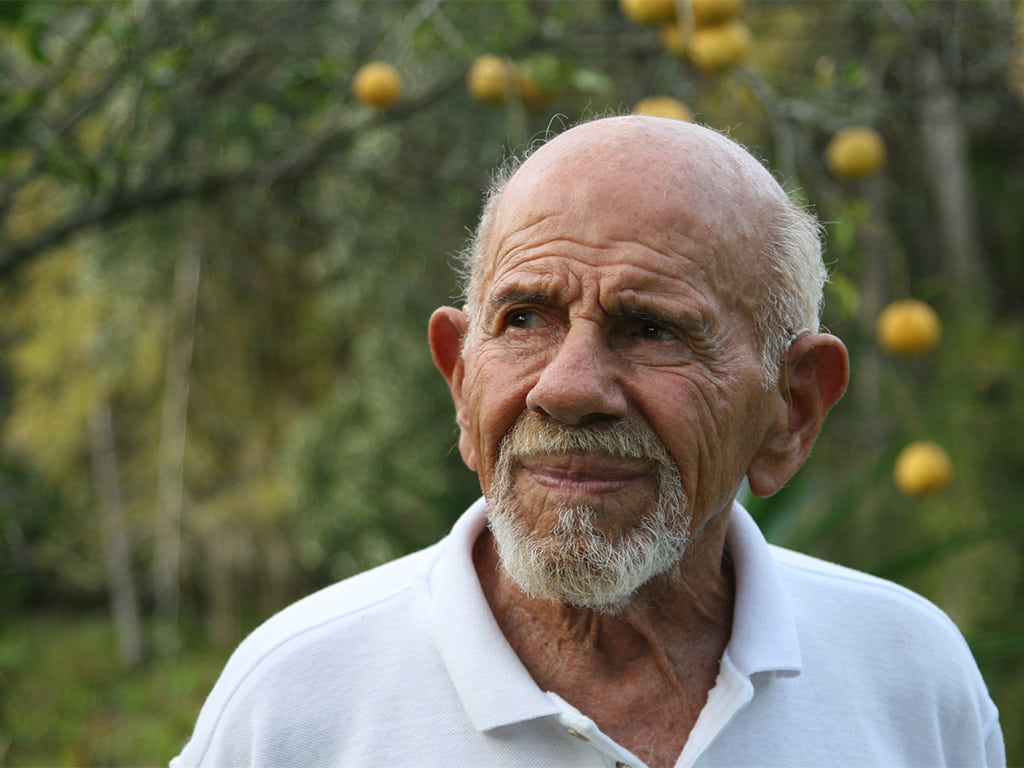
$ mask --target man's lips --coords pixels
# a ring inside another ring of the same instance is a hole
[[[554,490],[573,493],[598,494],[615,492],[649,480],[651,475],[649,463],[643,460],[607,457],[552,455],[554,456],[532,456],[521,459],[519,465],[532,481],[541,486]]]

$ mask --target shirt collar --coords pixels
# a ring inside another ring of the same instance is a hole
[[[802,666],[799,642],[793,610],[774,557],[761,531],[749,513],[737,502],[732,507],[726,545],[733,562],[736,581],[736,601],[732,633],[726,654],[739,671],[748,676],[761,672],[774,672],[787,676],[799,674]]]
[[[481,498],[457,521],[444,544],[443,552],[430,576],[432,630],[441,656],[472,724],[479,731],[559,713],[557,706],[535,683],[505,638],[494,618],[479,583],[472,560],[473,546],[486,524],[485,503]]]
[[[439,652],[472,724],[479,731],[560,713],[557,704],[536,685],[498,627],[478,581],[472,559],[473,546],[486,524],[486,504],[480,498],[458,520],[443,545],[443,551],[429,577],[431,627]],[[732,635],[725,654],[739,673],[749,676],[759,672],[776,672],[787,676],[798,674],[801,667],[800,651],[793,613],[768,544],[750,515],[738,502],[732,506],[727,542],[735,571],[737,592]]]

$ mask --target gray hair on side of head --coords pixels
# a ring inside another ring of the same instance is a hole
[[[806,332],[817,333],[820,327],[824,287],[828,280],[828,273],[822,257],[823,228],[816,216],[807,209],[795,203],[790,195],[771,211],[764,234],[765,246],[762,256],[766,271],[765,283],[756,304],[754,322],[765,388],[770,388],[776,384],[789,347],[794,338]]]
[[[823,290],[829,276],[822,256],[823,228],[815,215],[808,209],[794,202],[791,192],[769,210],[763,234],[765,243],[762,255],[766,270],[764,285],[755,310],[754,324],[765,389],[770,389],[777,383],[789,347],[794,337],[804,332],[818,333],[823,302]],[[461,296],[472,327],[476,325],[482,299],[486,250],[501,194],[514,174],[529,157],[536,146],[523,154],[510,156],[493,172],[483,196],[483,204],[476,228],[457,257],[456,270],[460,280]]]
[[[497,207],[502,193],[514,174],[529,156],[528,152],[521,155],[511,155],[491,173],[489,184],[483,195],[483,203],[477,224],[466,244],[457,256],[456,270],[460,283],[460,292],[465,311],[469,316],[471,325],[476,324],[481,298],[486,244],[489,240]]]

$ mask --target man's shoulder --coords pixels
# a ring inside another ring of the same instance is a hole
[[[823,627],[830,622],[860,629],[849,636],[851,640],[866,633],[874,633],[874,639],[879,642],[888,636],[896,642],[912,635],[916,645],[929,642],[969,654],[966,643],[959,629],[945,611],[925,597],[897,583],[854,569],[770,544],[771,552],[792,597],[798,614],[803,614],[810,623]]]
[[[246,646],[254,646],[254,650],[268,650],[304,635],[375,612],[386,611],[389,604],[400,599],[428,576],[432,565],[440,554],[440,543],[378,566],[325,587],[298,600],[271,617],[253,631],[239,647],[239,651],[249,650]]]
[[[262,623],[235,649],[203,707],[191,742],[172,766],[207,764],[210,760],[230,762],[227,756],[241,755],[239,762],[248,761],[250,746],[261,740],[285,742],[297,736],[286,735],[296,718],[311,728],[307,720],[323,717],[342,719],[347,715],[342,708],[350,699],[337,695],[336,687],[342,684],[369,691],[368,679],[385,671],[395,653],[389,653],[388,643],[416,647],[423,600],[418,599],[426,588],[432,567],[443,551],[443,542],[330,585],[293,603]],[[318,709],[309,709],[296,703],[311,700],[323,702]],[[309,746],[295,745],[297,755]]]
[[[395,719],[422,722],[433,706],[453,708],[454,690],[444,685],[446,664],[436,639],[437,628],[447,626],[445,608],[462,595],[458,587],[473,570],[468,547],[483,521],[480,504],[473,506],[456,523],[451,532],[437,544],[328,586],[288,606],[258,627],[236,648],[203,706],[191,740],[171,766],[252,764],[283,765],[354,763],[338,755],[361,754],[366,735],[375,734],[380,723]],[[414,697],[400,692],[409,690],[421,691]]]
[[[878,723],[892,722],[899,728],[909,729],[908,718],[917,722],[938,722],[952,740],[946,746],[954,753],[977,738],[977,752],[965,762],[981,764],[986,758],[977,756],[988,749],[991,756],[1001,751],[997,712],[965,638],[949,614],[929,599],[892,581],[773,545],[770,549],[793,607],[806,679],[832,697],[841,693],[863,718],[873,710]]]
[[[896,583],[871,574],[806,554],[775,545],[769,545],[773,558],[780,568],[783,578],[798,588],[825,591],[850,598],[862,595],[874,604],[896,604],[904,608],[915,607],[927,613],[944,614],[930,601],[909,589]]]
[[[232,689],[261,677],[277,667],[287,666],[325,646],[334,647],[333,663],[343,665],[352,648],[358,646],[360,633],[373,632],[378,625],[416,621],[408,612],[409,607],[417,604],[413,593],[424,587],[432,566],[440,554],[442,545],[439,543],[330,585],[291,604],[254,629],[235,650],[222,673],[218,688]],[[388,632],[376,632],[376,637],[388,636]]]

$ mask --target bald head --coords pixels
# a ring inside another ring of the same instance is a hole
[[[758,295],[753,313],[767,381],[774,380],[774,373],[791,331],[816,330],[825,273],[820,254],[819,227],[814,219],[793,204],[771,174],[741,146],[713,130],[676,120],[641,116],[622,116],[597,120],[576,126],[539,147],[520,164],[508,167],[495,179],[467,258],[467,307],[472,318],[491,269],[496,238],[529,225],[523,218],[524,202],[557,188],[568,212],[584,212],[592,216],[624,209],[641,189],[646,203],[636,227],[678,231],[708,244],[717,268],[754,282]]]
[[[596,184],[615,188],[623,178],[636,176],[651,184],[664,185],[667,193],[690,195],[705,201],[709,212],[725,213],[732,209],[761,204],[779,205],[788,200],[784,192],[769,172],[743,148],[721,134],[698,125],[677,120],[644,116],[620,116],[581,124],[559,135],[540,147],[519,166],[511,183],[527,184],[558,177],[564,183],[585,178]]]

